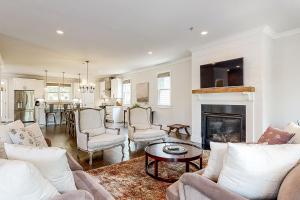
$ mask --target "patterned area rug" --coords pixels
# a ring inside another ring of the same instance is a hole
[[[159,181],[152,178],[145,173],[145,160],[144,156],[127,161],[117,164],[111,165],[88,171],[88,173],[98,179],[100,184],[106,188],[116,199],[141,200],[154,200],[165,199],[166,191],[167,187],[172,184]],[[185,170],[185,164],[180,163],[176,164],[172,164],[161,162],[159,164],[159,176],[171,178],[178,178]],[[196,171],[196,168],[191,167],[191,171]],[[206,162],[206,159],[203,159],[204,166]]]

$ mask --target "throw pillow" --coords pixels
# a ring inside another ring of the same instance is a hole
[[[24,128],[17,129],[13,128],[9,130],[9,135],[11,139],[14,144],[24,145],[31,146],[36,146],[36,144],[34,138],[32,136],[30,131],[28,131]]]
[[[270,127],[268,127],[262,136],[259,138],[258,143],[260,144],[264,143],[269,144],[285,144],[289,143],[289,141],[293,138],[295,134],[293,132],[292,134],[288,132],[277,129]]]
[[[10,144],[5,144],[5,149],[8,159],[13,160],[21,160],[29,162],[35,165],[40,171],[45,178],[49,180],[52,185],[60,192],[63,193],[69,191],[76,190],[76,188],[72,172],[69,166],[66,154],[66,150],[56,147],[49,147],[45,148],[29,146]]]
[[[223,187],[231,191],[239,194],[249,199],[275,199],[278,193],[280,185],[287,174],[297,163],[300,157],[300,144],[265,145],[259,144],[237,144],[229,143],[227,152],[222,171],[219,177],[218,184]]]
[[[218,179],[221,171],[223,167],[223,162],[227,149],[228,144],[226,143],[222,143],[210,142],[210,146],[211,150],[208,161],[208,164],[204,171],[203,176],[204,176],[213,181],[217,182]]]
[[[26,127],[25,128],[25,129],[29,134],[32,138],[33,136],[34,141],[36,145],[36,146],[41,147],[48,147],[47,143],[39,126],[37,123],[35,123]]]
[[[294,122],[290,122],[292,123],[289,123],[287,127],[283,130],[292,134],[294,133],[295,134],[295,138],[294,136],[292,143],[300,144],[300,126],[296,124]]]
[[[0,128],[0,158],[6,158],[6,156],[4,148],[4,143],[13,143],[11,139],[10,140],[9,132],[10,128],[16,128],[16,129],[20,128],[24,128],[24,124],[19,120],[16,121],[11,123],[10,123],[6,125],[1,125]]]
[[[55,187],[50,184],[49,181],[44,178],[36,167],[30,163],[24,162],[25,161],[12,160],[0,159],[0,178],[1,182],[0,187],[0,199],[18,200],[22,199],[23,200],[47,200],[52,198],[59,194]]]

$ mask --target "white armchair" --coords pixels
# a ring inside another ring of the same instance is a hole
[[[130,146],[130,141],[135,142],[133,143],[142,142],[148,142],[158,140],[162,140],[164,141],[167,136],[166,132],[162,129],[162,125],[156,125],[151,123],[151,115],[152,111],[151,107],[145,108],[137,106],[130,108],[128,108],[128,141]]]
[[[92,165],[93,153],[97,151],[100,151],[118,146],[121,146],[123,155],[124,155],[124,148],[125,136],[120,134],[120,129],[116,128],[110,128],[106,127],[105,120],[106,112],[105,114],[105,109],[100,109],[86,108],[84,109],[80,109],[75,112],[76,131],[77,149],[89,153],[89,164]]]

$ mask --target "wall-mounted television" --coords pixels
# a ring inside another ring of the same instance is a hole
[[[200,76],[201,88],[221,87],[238,86],[243,86],[244,82],[243,81],[243,58],[236,58],[238,59],[234,59],[220,62],[203,65],[200,66]]]

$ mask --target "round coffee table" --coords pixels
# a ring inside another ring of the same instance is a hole
[[[180,142],[164,142],[160,143],[155,143],[148,145],[145,149],[145,170],[148,175],[158,180],[171,183],[177,181],[176,179],[171,179],[160,177],[159,178],[158,171],[158,164],[160,161],[169,162],[169,163],[174,162],[182,162],[186,164],[186,172],[190,172],[190,165],[192,165],[196,168],[198,169],[202,169],[202,149],[196,146],[196,145]],[[173,144],[183,146],[187,151],[187,153],[180,155],[168,154],[163,151],[163,147],[167,145],[175,145]],[[149,172],[149,168],[151,168],[154,164],[154,173]],[[200,161],[199,165],[191,161],[196,161],[194,160],[198,160]],[[149,157],[153,159],[150,163],[148,159]]]

